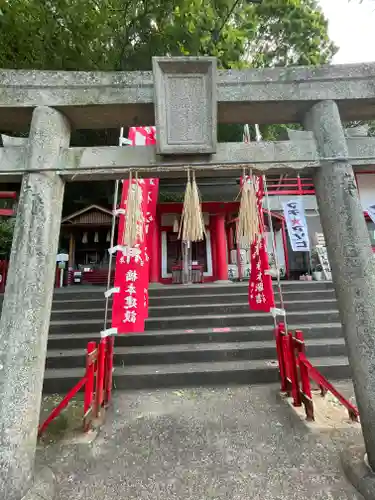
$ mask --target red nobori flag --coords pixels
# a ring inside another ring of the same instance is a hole
[[[114,285],[119,291],[113,295],[112,318],[112,328],[117,328],[117,333],[132,333],[144,331],[144,323],[146,316],[145,297],[144,290],[148,288],[148,266],[147,239],[145,234],[142,242],[137,242],[133,248],[123,246],[122,244],[125,225],[125,215],[120,213],[119,218],[118,243],[119,247],[116,257],[115,281]],[[142,200],[141,209],[145,227],[147,223],[148,184],[142,179],[132,181],[133,183],[138,182],[142,192]],[[126,209],[126,203],[129,186],[129,181],[123,181],[123,187],[120,208]]]
[[[131,127],[129,130],[128,138],[131,142],[133,146],[146,145],[144,146],[152,145],[156,144],[156,130],[154,126],[148,127]]]
[[[149,250],[151,241],[152,229],[155,219],[159,179],[139,179],[138,182],[142,190],[142,203],[141,207],[144,226],[144,237],[142,242],[137,242],[133,248],[123,247],[122,243],[125,226],[125,215],[120,214],[118,237],[119,248],[117,252],[116,261],[115,281],[114,285],[119,291],[113,295],[112,320],[112,327],[117,329],[117,334],[144,332],[144,323],[148,315],[149,256]],[[120,208],[126,209],[126,203],[129,186],[129,181],[124,181]]]
[[[157,201],[158,197],[159,179],[145,179],[148,184],[149,189],[148,194],[147,219],[146,231],[147,241],[146,241],[148,250],[152,248],[152,236],[153,232],[152,227],[155,222]],[[145,126],[140,127],[130,127],[129,129],[128,138],[132,146],[139,146],[141,145],[148,146],[156,144],[156,129],[153,125],[149,127]],[[144,299],[146,311],[146,319],[148,316],[148,280],[147,285],[144,290]],[[149,265],[147,262],[147,273],[149,273]]]
[[[263,181],[261,177],[256,177],[257,206],[259,215],[260,225],[258,238],[251,245],[251,265],[249,287],[249,308],[254,311],[269,312],[275,307],[272,279],[269,273],[269,264],[265,236],[262,207],[263,191]]]
[[[152,227],[155,222],[159,183],[159,179],[139,179],[138,183],[142,188],[142,218],[144,222],[143,234],[144,238],[142,242],[137,242],[134,248],[126,248],[118,251],[116,259],[115,286],[119,291],[114,295],[112,313],[112,328],[117,328],[117,333],[128,333],[143,332],[145,320],[148,316],[149,255],[149,250],[152,244]],[[146,145],[154,145],[156,141],[156,127],[130,127],[128,137],[133,146]],[[125,215],[120,214],[118,244],[121,248],[125,226]],[[120,208],[126,209],[126,202],[129,185],[129,181],[124,181]]]

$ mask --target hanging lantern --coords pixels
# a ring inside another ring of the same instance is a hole
[[[98,232],[95,232],[94,237],[94,243],[98,243],[99,241],[99,237]]]
[[[83,244],[87,244],[88,242],[88,236],[87,232],[85,232],[83,233],[82,242]]]
[[[108,230],[106,238],[106,242],[110,242],[111,240],[110,230],[109,232]]]

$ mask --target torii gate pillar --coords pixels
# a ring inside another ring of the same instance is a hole
[[[348,161],[348,148],[337,105],[334,101],[325,101],[314,105],[305,118],[305,127],[314,133],[320,156],[326,158],[339,157],[340,161],[323,164],[316,171],[314,181],[321,219],[337,297],[340,315],[347,347],[357,401],[360,413],[362,429],[370,465],[375,471],[375,292],[375,262],[352,168]]]
[[[0,325],[0,488],[2,500],[20,500],[28,490],[32,481],[41,398],[52,300],[56,259],[63,201],[64,183],[56,172],[38,173],[38,169],[58,165],[63,149],[69,147],[70,128],[65,118],[56,110],[46,107],[39,107],[33,111],[25,168],[31,172],[24,174],[22,184],[11,254],[9,272],[6,286]]]

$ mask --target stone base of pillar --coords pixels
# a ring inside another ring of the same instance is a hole
[[[55,496],[56,483],[56,479],[54,474],[50,468],[44,467],[40,472],[36,474],[34,482],[31,488],[21,500],[52,500]]]
[[[365,500],[373,500],[375,497],[375,474],[366,462],[365,459],[365,455],[366,451],[364,446],[353,446],[344,450],[341,456],[341,460],[344,471],[348,479],[359,492]]]
[[[233,282],[230,280],[216,280],[212,283],[217,284],[228,284]]]

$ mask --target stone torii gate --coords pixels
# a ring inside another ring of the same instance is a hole
[[[0,130],[30,131],[26,146],[0,147],[0,175],[3,180],[23,179],[0,326],[0,489],[3,500],[20,500],[27,491],[32,478],[53,290],[55,263],[59,234],[65,181],[125,178],[130,169],[161,177],[177,177],[189,164],[202,177],[239,175],[243,166],[250,165],[257,173],[310,172],[313,176],[352,372],[369,462],[375,471],[375,263],[352,169],[360,166],[362,170],[375,163],[375,138],[346,137],[341,121],[375,118],[375,64],[313,68],[296,68],[237,71],[217,71],[215,58],[153,58],[153,72],[99,73],[20,71],[0,71]],[[158,132],[157,147],[103,147],[69,148],[71,128],[100,128],[155,124]],[[292,133],[288,141],[241,144],[217,144],[216,127],[218,123],[303,123],[306,132]]]

